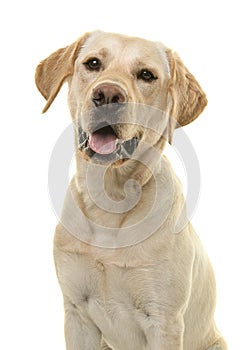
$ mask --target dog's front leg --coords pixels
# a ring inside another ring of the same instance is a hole
[[[101,350],[101,334],[99,330],[90,319],[82,310],[78,310],[77,306],[70,302],[65,302],[65,332],[66,350]]]
[[[184,322],[182,316],[174,319],[170,319],[157,325],[157,324],[150,328],[148,333],[147,331],[147,341],[148,343],[147,350],[164,350],[168,349],[175,350],[183,350]]]

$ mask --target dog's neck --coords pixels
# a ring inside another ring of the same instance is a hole
[[[67,230],[71,231],[71,225],[68,229],[68,223],[73,222],[73,231],[78,227],[77,236],[85,235],[80,240],[91,241],[95,236],[99,244],[103,244],[103,239],[107,240],[107,237],[117,244],[122,240],[123,244],[124,235],[121,227],[129,227],[130,234],[135,235],[135,242],[138,238],[136,232],[142,232],[136,228],[140,222],[154,222],[154,228],[147,228],[150,232],[167,220],[172,228],[170,230],[174,230],[178,222],[187,222],[185,207],[181,196],[176,197],[177,190],[179,183],[176,179],[171,166],[165,157],[161,156],[151,159],[156,153],[149,150],[149,154],[144,154],[145,158],[142,162],[130,159],[119,166],[111,166],[107,167],[94,164],[85,160],[84,155],[81,151],[76,151],[76,157],[77,171],[75,176],[72,181],[69,192],[70,198],[66,202],[62,216],[62,221]],[[180,215],[172,218],[172,210],[173,206]],[[149,166],[145,166],[145,159],[147,159]],[[109,247],[113,246],[113,242],[111,245],[105,241]],[[135,226],[135,232],[131,229]],[[129,243],[131,238],[129,235]],[[148,231],[145,231],[146,236]]]
[[[160,171],[162,160],[162,152],[165,145],[165,140],[162,136],[153,147],[147,147],[142,151],[138,159],[130,159],[118,165],[105,165],[95,164],[88,160],[86,160],[84,154],[76,148],[76,159],[77,173],[75,178],[77,190],[84,200],[94,199],[92,194],[94,193],[94,197],[103,198],[103,193],[114,201],[122,201],[129,191],[136,196],[138,195],[138,190],[142,191],[146,184],[151,181],[154,181],[154,175]],[[77,138],[75,138],[75,145],[77,145]]]
[[[104,191],[108,197],[115,201],[123,200],[126,195],[126,192],[141,189],[149,182],[151,181],[154,175],[152,172],[157,172],[160,166],[160,160],[148,169],[147,166],[136,160],[130,160],[119,166],[105,166],[93,164],[84,159],[80,151],[76,151],[76,160],[77,168],[76,183],[78,190],[85,198],[90,196],[93,200],[93,196],[90,192],[95,193],[95,196],[100,197]]]
[[[110,227],[117,228],[121,227],[128,219],[131,225],[147,216],[153,198],[158,198],[156,207],[161,206],[167,207],[170,205],[165,203],[172,200],[173,196],[172,179],[172,173],[171,166],[164,159],[162,152],[165,144],[165,140],[162,136],[154,146],[142,148],[137,159],[129,159],[120,164],[106,166],[94,164],[90,161],[85,159],[85,154],[76,148],[76,163],[77,171],[72,184],[75,199],[79,207],[84,214],[90,221],[102,226],[108,222]],[[162,186],[162,173],[167,174],[169,186]],[[142,203],[149,203],[143,206]],[[161,203],[162,199],[165,204]]]

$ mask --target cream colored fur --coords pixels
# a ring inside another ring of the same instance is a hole
[[[214,314],[216,294],[214,275],[211,265],[198,237],[185,215],[185,205],[181,186],[169,163],[164,157],[152,158],[152,171],[134,159],[108,167],[104,182],[105,190],[111,200],[118,201],[124,200],[124,185],[129,178],[135,180],[141,185],[141,198],[132,210],[118,214],[106,211],[98,206],[90,197],[86,177],[86,173],[91,161],[87,155],[77,149],[76,154],[77,172],[71,183],[72,196],[85,216],[99,225],[121,229],[135,224],[146,216],[155,198],[156,182],[164,206],[169,209],[164,221],[156,231],[144,240],[129,246],[115,248],[119,243],[119,229],[112,237],[114,243],[113,248],[98,247],[84,242],[67,230],[62,219],[56,229],[54,244],[54,254],[57,274],[64,298],[65,316],[65,336],[67,350],[98,350],[103,349],[126,350],[226,350],[227,347],[214,322]],[[48,102],[44,110],[48,109],[65,81],[69,83],[69,107],[74,121],[92,108],[91,94],[95,86],[103,82],[114,83],[121,87],[129,97],[129,101],[154,107],[171,116],[171,121],[164,130],[165,134],[159,135],[140,126],[132,126],[126,125],[119,130],[120,136],[125,139],[139,133],[144,141],[152,145],[158,152],[162,152],[166,139],[171,140],[174,129],[178,126],[183,126],[194,120],[202,111],[207,102],[204,93],[196,80],[183,64],[179,57],[161,44],[141,39],[100,32],[96,32],[85,35],[68,47],[59,50],[39,64],[36,74],[36,81],[38,88]],[[158,79],[152,84],[144,84],[136,79],[135,73],[140,67],[155,69]],[[94,75],[86,70],[82,63],[89,57],[101,56],[105,63],[105,68]],[[177,233],[176,225],[181,216],[185,223]],[[102,231],[92,232],[105,241]],[[64,220],[77,220],[72,213]],[[76,222],[80,231],[87,229]],[[99,197],[104,194],[100,190]]]

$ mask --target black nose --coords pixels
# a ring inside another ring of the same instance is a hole
[[[112,103],[123,103],[127,100],[125,91],[119,87],[115,85],[109,84],[104,84],[100,86],[99,86],[93,90],[92,96],[92,100],[96,107],[97,107]]]

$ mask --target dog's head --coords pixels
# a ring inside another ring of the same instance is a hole
[[[207,103],[206,97],[197,81],[184,65],[177,54],[166,48],[161,44],[141,39],[128,37],[117,34],[104,33],[99,31],[85,35],[68,47],[60,49],[39,64],[36,71],[36,83],[39,90],[48,102],[42,112],[47,111],[65,81],[69,83],[69,106],[72,117],[75,123],[79,142],[79,148],[84,158],[91,161],[105,163],[119,160],[118,164],[130,158],[139,147],[141,141],[162,150],[166,139],[171,140],[174,129],[179,126],[183,126],[193,121],[202,111]]]

